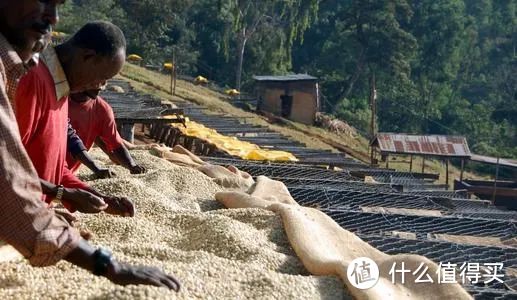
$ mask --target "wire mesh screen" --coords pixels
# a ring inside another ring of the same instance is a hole
[[[408,189],[414,189],[421,190],[429,188],[437,189],[439,187],[443,189],[443,186],[439,186],[433,183],[435,180],[416,178],[414,174],[409,172],[403,172],[392,170],[381,169],[365,168],[355,169],[353,168],[349,170],[364,176],[369,176],[373,177],[376,181],[386,183],[397,184],[404,185]]]
[[[467,290],[476,300],[513,300],[517,299],[517,292],[513,292],[509,291],[501,290],[486,288],[472,287],[468,287]]]
[[[292,178],[315,179],[340,180],[350,180],[357,179],[346,172],[326,170],[325,169],[308,167],[301,167],[273,165],[269,166],[265,165],[239,165],[238,168],[249,173],[253,176],[257,176],[262,175],[277,178]]]
[[[239,166],[244,166],[242,165],[251,166],[281,166],[302,167],[308,167],[310,168],[314,166],[307,164],[303,164],[303,162],[269,162],[255,161],[247,160],[232,158],[221,158],[209,156],[207,157],[201,157],[201,159],[205,161],[210,163],[228,166],[230,165]]]
[[[466,218],[440,217],[400,215],[373,213],[368,213],[327,209],[321,211],[323,211],[344,228],[355,233],[360,233],[370,235],[375,234],[382,235],[386,232],[397,231],[414,233],[417,238],[427,239],[429,234],[438,234],[463,235],[485,237],[498,237],[505,241],[513,238],[517,238],[517,225],[512,222],[489,220],[482,220]]]
[[[453,215],[459,217],[480,218],[489,219],[504,220],[513,221],[517,221],[517,213],[515,212],[496,211],[492,210],[484,212],[480,212],[476,211],[472,212],[467,210],[465,211],[455,212],[450,215]]]
[[[365,235],[357,235],[365,241],[379,250],[391,255],[408,253],[422,255],[432,260],[437,263],[443,262],[444,263],[450,262],[460,265],[465,262],[485,264],[483,263],[503,263],[504,270],[510,268],[515,269],[517,266],[517,249],[455,244],[457,243],[430,241],[403,239],[392,237]],[[505,289],[504,285],[500,283],[493,283],[488,287],[499,289]],[[507,279],[512,280],[512,278]]]
[[[417,209],[438,210],[450,213],[463,214],[470,214],[489,217],[493,213],[496,219],[499,217],[505,218],[509,220],[517,216],[516,212],[507,211],[496,207],[484,201],[480,201],[444,198],[435,198],[397,193],[375,192],[368,191],[321,189],[299,188],[290,188],[291,196],[302,205],[320,208],[338,208],[348,210],[359,210],[362,206],[373,207],[400,208]]]
[[[315,189],[297,188],[291,188],[290,192],[294,199],[302,205],[321,208],[339,208],[353,210],[357,210],[362,206],[378,206],[396,208],[424,209],[433,210],[447,210],[447,208],[432,201],[427,198],[401,194],[384,194],[375,192],[355,191],[342,191]]]
[[[410,194],[424,196],[438,197],[457,198],[463,198],[466,196],[465,193],[453,191],[437,190],[410,190],[405,193]]]
[[[281,178],[275,177],[271,179],[273,179],[282,181],[288,188],[302,188],[321,189],[344,190],[353,190],[378,191],[393,192],[397,190],[390,185],[386,184],[370,184],[363,182],[358,181],[342,180],[328,180],[312,179],[290,178]]]

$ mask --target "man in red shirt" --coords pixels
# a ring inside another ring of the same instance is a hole
[[[96,213],[104,210],[108,213],[129,216],[134,215],[134,207],[131,201],[122,197],[113,197],[102,194],[89,187],[72,174],[66,163],[67,146],[68,104],[67,97],[71,91],[79,92],[100,86],[120,71],[125,60],[125,39],[119,28],[109,22],[93,22],[85,25],[68,41],[54,48],[48,48],[43,52],[38,66],[34,67],[20,80],[16,95],[16,116],[23,143],[32,161],[41,180],[42,188],[46,196],[44,200],[49,203],[54,198],[63,202],[67,208],[89,213]]]
[[[109,104],[99,96],[100,89],[94,89],[83,92],[71,94],[68,103],[69,116],[71,124],[82,141],[87,151],[96,143],[116,162],[128,169],[133,174],[140,174],[145,172],[144,168],[135,163],[118,132],[113,111]],[[67,161],[69,169],[73,172],[77,171],[84,159],[79,158],[68,148]],[[88,161],[85,165],[94,171],[101,169],[97,167],[92,168],[93,164]]]

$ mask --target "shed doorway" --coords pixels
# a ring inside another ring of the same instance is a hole
[[[291,114],[293,99],[293,97],[288,95],[282,95],[280,96],[281,102],[281,116],[285,118],[288,118]]]

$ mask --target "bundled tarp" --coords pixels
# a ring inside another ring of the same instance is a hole
[[[191,121],[187,121],[186,127],[178,124],[170,124],[180,130],[183,134],[201,139],[213,144],[219,149],[233,156],[248,160],[273,161],[298,161],[298,159],[291,153],[284,151],[262,149],[257,145],[244,141],[239,140],[235,137],[231,137],[220,134],[215,130],[204,126],[204,125]]]

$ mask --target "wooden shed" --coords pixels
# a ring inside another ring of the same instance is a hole
[[[304,74],[292,74],[294,75],[276,76],[253,76],[256,83],[257,103],[257,110],[268,112],[278,115],[296,122],[313,125],[316,113],[320,108],[319,90],[317,78]]]
[[[425,159],[431,157],[439,158],[445,161],[446,172],[445,173],[446,177],[445,181],[447,186],[449,185],[449,159],[461,159],[463,167],[463,160],[470,159],[471,155],[466,138],[462,136],[432,135],[413,135],[401,133],[378,133],[374,139],[370,142],[371,150],[371,156],[372,164],[378,160],[375,157],[377,151],[380,152],[382,160],[386,162],[386,168],[389,168],[389,155],[410,155],[410,172],[412,172],[413,166],[413,156],[423,156],[422,167],[422,173],[424,173],[425,165]],[[460,175],[463,176],[463,168]]]

